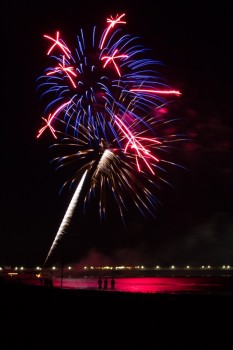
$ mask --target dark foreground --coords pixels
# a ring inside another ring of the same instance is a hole
[[[225,341],[231,335],[233,304],[233,294],[221,295],[164,294],[154,294],[131,293],[112,291],[84,290],[73,290],[39,286],[34,286],[5,282],[1,282],[1,290],[2,311],[1,316],[2,332],[10,330],[12,334],[17,333],[17,337],[11,336],[8,341],[17,339],[18,334],[32,334],[36,337],[40,334],[51,336],[54,342],[59,342],[60,338],[71,339],[88,335],[85,339],[88,343],[95,341],[98,348],[98,339],[93,338],[93,333],[102,332],[101,338],[110,333],[112,337],[131,334],[135,342],[135,336],[139,340],[141,336],[146,334],[147,339],[152,336],[156,338],[164,333],[169,337],[163,340],[170,343],[175,339],[170,337],[174,332],[182,343],[183,336],[188,334],[193,338],[192,343],[198,340],[203,342],[205,338],[209,343],[217,340],[218,336]]]

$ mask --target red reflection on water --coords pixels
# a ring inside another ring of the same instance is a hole
[[[139,293],[170,293],[193,292],[205,292],[212,291],[221,285],[220,281],[214,278],[192,277],[187,278],[181,277],[134,277],[128,278],[124,277],[120,278],[115,278],[115,286],[114,290],[119,291],[126,292]],[[97,277],[85,277],[81,278],[66,278],[62,279],[56,278],[53,279],[53,287],[59,287],[73,289],[99,289]],[[110,277],[108,286],[110,286]],[[107,289],[110,291],[110,287]]]

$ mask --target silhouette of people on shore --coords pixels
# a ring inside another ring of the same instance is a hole
[[[101,277],[99,277],[98,282],[98,286],[99,290],[107,290],[108,288],[108,282],[109,282],[107,277],[106,276],[103,280]],[[115,280],[112,276],[110,283],[110,284],[112,291],[115,287]]]
[[[103,278],[99,277],[98,282],[99,289],[102,289],[102,279]]]
[[[111,289],[113,290],[115,287],[115,280],[112,276],[111,281]]]
[[[106,277],[104,280],[104,289],[106,290],[108,287],[108,280]]]

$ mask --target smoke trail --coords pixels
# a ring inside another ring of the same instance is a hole
[[[65,232],[70,223],[72,215],[77,203],[85,178],[86,178],[87,170],[86,170],[81,179],[72,198],[70,203],[65,214],[52,245],[46,258],[44,264],[45,265],[47,261],[53,250],[57,244],[58,241]]]

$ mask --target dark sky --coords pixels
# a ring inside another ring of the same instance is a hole
[[[64,179],[50,165],[49,142],[46,138],[36,139],[44,108],[36,91],[36,80],[47,66],[46,49],[43,34],[60,30],[72,42],[81,28],[102,25],[108,16],[125,12],[127,23],[125,31],[139,37],[143,45],[154,50],[155,58],[165,63],[162,72],[171,85],[183,93],[174,103],[172,113],[177,122],[177,127],[190,142],[177,144],[177,149],[171,156],[171,161],[178,161],[185,169],[169,167],[167,177],[173,187],[161,185],[156,219],[145,219],[137,212],[129,212],[124,227],[113,209],[106,223],[99,223],[95,213],[82,213],[79,209],[75,212],[70,228],[51,258],[51,263],[63,259],[67,262],[81,262],[89,264],[152,264],[168,265],[172,264],[211,265],[233,264],[233,196],[232,107],[233,55],[232,50],[233,16],[232,5],[221,2],[213,3],[207,8],[197,1],[182,2],[122,1],[78,1],[64,4],[48,1],[26,1],[2,3],[1,20],[2,64],[1,68],[2,98],[1,118],[2,122],[1,153],[1,206],[2,218],[0,238],[0,265],[17,265],[34,266],[43,264],[71,198],[73,192],[65,191],[59,194]]]

